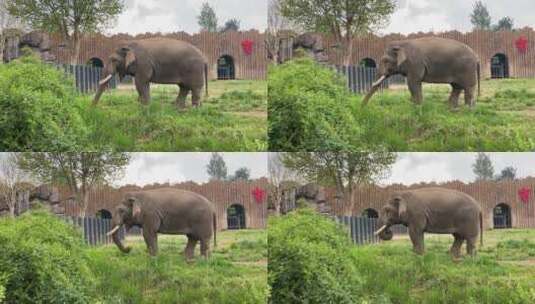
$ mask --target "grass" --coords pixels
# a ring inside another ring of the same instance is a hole
[[[474,110],[463,105],[457,110],[450,109],[447,102],[450,91],[450,85],[423,84],[424,101],[422,106],[415,106],[410,100],[410,95],[406,86],[396,86],[374,96],[367,108],[361,108],[360,103],[363,96],[359,95],[355,98],[353,112],[361,127],[365,130],[366,138],[373,144],[381,144],[393,151],[535,151],[535,95],[535,79],[509,79],[505,80],[490,80],[482,81],[481,95]],[[464,105],[464,95],[461,100]]]
[[[189,96],[186,110],[180,111],[174,106],[179,87],[168,85],[152,85],[151,90],[151,102],[149,106],[141,106],[138,100],[138,95],[132,85],[121,86],[117,89],[105,92],[97,108],[90,107],[92,96],[81,96],[81,112],[90,130],[90,142],[98,148],[107,147],[121,151],[263,151],[267,149],[267,90],[265,81],[234,80],[236,81],[210,81],[209,86],[209,96],[198,109],[191,108],[191,101]]]
[[[464,245],[463,248],[464,259],[455,263],[447,253],[454,239],[448,235],[426,234],[426,255],[418,256],[412,253],[412,246],[407,237],[396,237],[393,241],[372,245],[356,247],[353,252],[358,270],[364,280],[364,288],[369,296],[368,303],[520,303],[535,303],[535,234],[535,230],[510,229],[489,231],[484,232],[484,245],[475,258],[467,257]]]
[[[159,255],[151,258],[146,251],[146,246],[140,237],[130,238],[125,242],[134,247],[129,254],[123,254],[113,245],[89,249],[89,266],[96,276],[97,285],[96,292],[101,295],[104,303],[230,303],[266,303],[267,295],[267,239],[266,232],[261,230],[244,230],[240,231],[226,231],[218,233],[218,246],[207,261],[199,257],[199,245],[196,250],[196,261],[190,264],[186,263],[182,254],[186,241],[185,237],[159,235]]]

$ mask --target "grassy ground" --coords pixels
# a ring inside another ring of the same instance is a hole
[[[449,85],[424,84],[424,101],[421,107],[414,106],[410,100],[410,95],[406,86],[396,86],[382,93],[377,93],[372,99],[367,109],[360,109],[361,96],[357,97],[354,113],[370,140],[385,144],[393,151],[531,151],[535,150],[535,95],[535,79],[510,79],[506,80],[490,80],[482,81],[482,96],[478,98],[477,106],[472,110],[464,106],[453,112],[448,106],[447,100],[451,89]],[[461,96],[463,104],[464,96]]]
[[[209,86],[209,97],[200,109],[192,109],[189,96],[186,110],[180,111],[174,106],[179,87],[168,85],[151,85],[151,104],[146,107],[140,106],[137,93],[132,85],[122,86],[115,90],[105,92],[97,108],[89,106],[92,96],[84,96],[82,113],[89,126],[92,135],[89,140],[99,146],[109,146],[113,149],[127,151],[262,151],[267,149],[267,90],[265,81],[255,81],[238,80],[234,81],[210,81]]]
[[[198,245],[196,253],[197,260],[190,264],[186,263],[182,254],[186,241],[185,237],[160,235],[159,240],[159,255],[153,258],[148,255],[145,245],[141,238],[129,238],[126,242],[134,247],[129,254],[123,254],[113,245],[91,249],[89,253],[90,261],[89,266],[96,275],[97,292],[102,295],[103,303],[233,303],[266,303],[267,295],[267,239],[266,232],[261,230],[244,230],[240,231],[227,231],[218,233],[218,245],[209,260],[198,258],[199,250]]]
[[[407,237],[396,237],[393,241],[367,246],[357,247],[354,252],[357,266],[365,282],[364,288],[374,300],[367,303],[520,303],[535,303],[535,229],[527,230],[512,229],[502,230],[486,231],[484,235],[484,245],[475,258],[465,257],[460,262],[454,262],[447,253],[454,239],[447,235],[426,235],[426,255],[418,256],[412,253],[412,246]],[[462,253],[466,255],[465,246]]]

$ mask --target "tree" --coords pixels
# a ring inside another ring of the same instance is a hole
[[[248,181],[250,178],[250,171],[249,169],[245,167],[241,167],[235,171],[234,175],[230,176],[229,179],[231,181],[237,181],[239,180],[244,181]]]
[[[210,177],[210,180],[225,180],[227,177],[227,169],[226,164],[222,156],[218,153],[212,153],[212,155],[208,165],[207,166],[207,172]]]
[[[79,56],[82,34],[105,30],[116,18],[123,11],[124,5],[123,0],[77,0],[73,1],[65,0],[52,1],[48,0],[6,0],[9,13],[14,16],[20,18],[29,24],[32,28],[61,34],[63,38],[67,43],[72,52],[71,63],[76,64]]]
[[[28,180],[28,175],[24,171],[19,168],[19,154],[12,152],[4,153],[3,158],[0,158],[0,194],[8,205],[9,211],[11,217],[15,217],[15,208],[17,201],[17,195],[22,189],[22,183]]]
[[[239,31],[240,27],[240,21],[237,19],[233,18],[226,21],[224,25],[221,29],[220,31],[223,32],[227,32],[232,31],[236,32]]]
[[[315,31],[332,34],[338,43],[345,46],[345,64],[349,66],[353,53],[353,40],[355,35],[373,32],[385,26],[389,20],[390,16],[394,11],[396,6],[396,0],[355,0],[351,1],[331,0],[280,0],[280,10],[282,15],[292,21],[301,26],[308,31]]]
[[[503,169],[502,170],[500,174],[496,179],[499,181],[508,180],[515,180],[517,171],[517,169],[512,166],[508,166]]]
[[[294,27],[288,19],[282,16],[280,9],[280,4],[282,0],[268,0],[268,27],[266,35],[266,39],[265,43],[269,59],[274,63],[279,62],[280,40],[280,32],[286,30],[294,28]]]
[[[4,55],[3,54],[5,47],[4,43],[7,36],[9,36],[8,32],[12,32],[13,30],[17,31],[21,31],[28,28],[21,22],[20,18],[15,17],[9,14],[7,7],[7,0],[0,0],[0,64],[2,64]]]
[[[390,172],[391,166],[395,162],[397,157],[395,153],[379,151],[377,152],[310,152],[284,153],[282,156],[282,161],[286,168],[297,172],[309,180],[325,185],[333,185],[336,187],[337,195],[353,206],[353,194],[355,190],[359,185],[373,183],[387,176]]]
[[[473,171],[476,176],[476,180],[480,180],[485,181],[492,180],[494,175],[494,169],[491,161],[488,155],[482,152],[481,152],[477,155],[475,163],[472,165]]]
[[[493,28],[494,31],[512,31],[514,27],[514,20],[510,17],[506,16],[506,17],[501,18],[498,22]]]
[[[217,24],[218,22],[217,17],[213,8],[206,2],[202,4],[201,12],[197,18],[198,20],[198,24],[201,28],[202,31],[213,32],[217,32]]]
[[[491,26],[491,17],[487,8],[485,4],[481,1],[477,1],[474,5],[473,11],[471,15],[471,22],[475,30],[490,30]]]
[[[52,152],[45,153],[24,153],[20,162],[22,168],[26,171],[45,182],[66,184],[74,195],[75,202],[80,208],[80,216],[84,217],[88,206],[88,196],[90,192],[96,185],[104,183],[109,183],[122,176],[125,168],[131,159],[129,153],[111,152],[66,152],[62,153]]]

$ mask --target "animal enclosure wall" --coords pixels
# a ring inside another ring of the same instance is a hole
[[[364,213],[370,214],[369,208],[379,212],[388,201],[390,195],[396,191],[428,187],[441,187],[460,191],[472,196],[481,204],[484,218],[484,225],[485,229],[496,228],[535,228],[535,178],[529,178],[512,181],[483,181],[466,184],[459,181],[454,181],[440,184],[430,183],[424,183],[407,186],[397,184],[384,187],[380,187],[375,185],[363,186],[356,190],[353,197],[354,204],[335,199],[335,189],[327,189],[327,201],[331,206],[331,210],[334,215],[360,216]]]
[[[476,31],[465,33],[453,31],[438,33],[416,33],[407,35],[391,34],[381,37],[370,34],[355,38],[353,42],[353,52],[351,58],[351,65],[357,65],[365,62],[378,64],[387,44],[392,41],[434,36],[452,39],[468,44],[478,55],[481,63],[481,78],[503,78],[507,77],[520,78],[530,78],[535,77],[535,31],[529,27],[512,32],[508,31]],[[339,65],[343,64],[345,56],[344,48],[337,43],[334,38],[328,35],[322,35],[324,49],[330,64]],[[288,37],[280,37],[284,40]]]
[[[243,32],[234,32],[214,33],[204,32],[192,35],[184,32],[178,32],[166,34],[156,33],[149,33],[133,36],[126,34],[119,34],[111,36],[96,34],[87,35],[82,38],[80,54],[76,63],[80,64],[86,64],[90,62],[102,62],[106,64],[109,56],[119,47],[132,40],[162,37],[186,41],[198,47],[207,59],[209,64],[209,79],[218,79],[218,63],[221,58],[231,58],[233,65],[232,70],[234,79],[261,80],[266,79],[267,63],[267,57],[264,34],[254,30]],[[70,63],[71,51],[59,35],[51,35],[51,53],[56,56],[58,63]]]
[[[86,212],[86,216],[93,216],[112,213],[116,205],[120,203],[125,193],[132,191],[155,189],[165,187],[170,187],[194,192],[202,195],[215,204],[217,213],[218,229],[228,229],[228,225],[227,212],[232,205],[238,205],[243,207],[245,220],[245,228],[266,228],[267,220],[267,194],[268,183],[266,178],[256,180],[247,182],[245,181],[231,182],[221,181],[213,181],[203,184],[199,184],[192,182],[188,182],[177,184],[157,184],[141,187],[131,185],[118,188],[103,185],[97,187],[89,193],[89,203]],[[72,216],[76,216],[80,214],[80,208],[72,200],[63,202],[65,210],[65,215]],[[64,186],[58,186],[60,193],[60,197],[67,197],[71,196],[70,190]]]

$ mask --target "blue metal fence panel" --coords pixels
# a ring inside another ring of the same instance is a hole
[[[372,85],[378,78],[377,68],[372,68],[360,66],[350,65],[352,66],[343,66],[337,65],[333,67],[336,69],[337,73],[344,76],[346,80],[347,86],[350,91],[354,93],[362,94],[367,92],[371,89]],[[405,84],[405,77],[401,75],[396,75],[388,78],[381,86],[381,90],[387,89],[390,85]]]
[[[77,65],[63,64],[58,66],[59,69],[63,70],[64,74],[70,77],[73,77],[74,84],[77,90],[82,93],[91,93],[95,92],[98,88],[98,84],[101,79],[102,75],[102,68],[86,65]],[[118,79],[114,75],[108,84],[108,88],[116,88],[118,84]]]
[[[107,233],[113,228],[111,224],[111,219],[107,219],[91,217],[76,217],[64,216],[63,219],[67,222],[77,227],[81,230],[83,236],[87,244],[94,246],[99,245],[108,244],[113,242],[111,236],[107,236]],[[123,226],[119,231],[119,238],[123,241],[126,235],[125,229]],[[128,233],[133,235],[141,233],[141,229],[136,229]]]
[[[340,223],[347,227],[348,233],[353,243],[359,245],[365,244],[376,243],[380,241],[379,237],[375,236],[374,233],[378,228],[377,218],[372,218],[356,216],[335,216],[334,218],[336,222]],[[396,234],[402,234],[407,233],[407,227],[400,225],[396,225],[391,227],[392,231]]]

